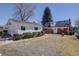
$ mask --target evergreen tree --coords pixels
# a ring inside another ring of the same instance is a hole
[[[44,26],[47,24],[48,24],[47,27],[50,27],[50,22],[53,21],[52,18],[51,12],[49,8],[50,7],[46,7],[44,11],[44,12],[41,24]]]

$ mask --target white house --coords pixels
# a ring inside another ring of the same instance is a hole
[[[13,36],[15,34],[22,34],[28,32],[38,32],[42,31],[42,26],[39,24],[30,22],[26,22],[18,20],[10,20],[12,19],[8,20],[8,21],[4,28],[8,34],[12,35]]]

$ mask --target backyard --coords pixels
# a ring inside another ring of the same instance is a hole
[[[14,56],[68,56],[75,55],[73,56],[78,55],[79,55],[79,41],[74,35],[72,36],[65,35],[63,38],[61,35],[55,34],[46,34],[40,37],[33,38],[20,40],[16,41],[6,44],[1,43],[0,48],[0,55],[1,55],[5,56],[3,55]]]

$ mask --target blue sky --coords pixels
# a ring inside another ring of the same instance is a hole
[[[34,4],[36,7],[35,11],[35,15],[31,18],[30,17],[29,21],[34,21],[38,23],[40,23],[41,19],[42,21],[42,17],[45,7],[49,6],[48,7],[50,8],[52,16],[54,21],[66,20],[70,18],[71,18],[72,24],[75,24],[75,21],[79,15],[79,4],[63,4],[65,3],[61,4],[51,3],[53,4]],[[0,25],[5,25],[8,20],[8,19],[12,18],[15,10],[15,4],[6,3],[8,4],[3,3],[5,4],[0,4]]]

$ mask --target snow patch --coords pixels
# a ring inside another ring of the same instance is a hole
[[[7,40],[3,43],[5,44],[12,43],[14,41],[12,40]]]

